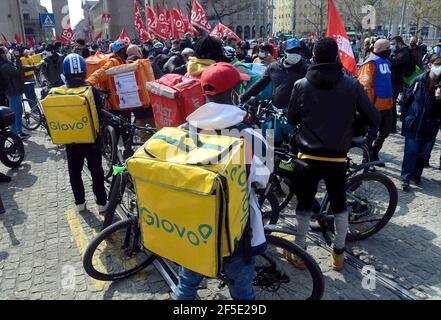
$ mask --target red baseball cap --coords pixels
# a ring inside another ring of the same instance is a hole
[[[225,62],[221,62],[212,65],[207,68],[202,74],[201,79],[201,84],[205,95],[216,95],[227,91],[233,88],[241,81],[250,81],[251,77],[246,74],[239,73],[239,71],[230,64]]]

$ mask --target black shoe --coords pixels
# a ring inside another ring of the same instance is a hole
[[[414,181],[415,185],[418,186],[421,184],[421,178],[415,178]]]
[[[405,192],[409,191],[410,187],[410,182],[408,181],[403,181],[402,184],[403,191],[405,191]]]
[[[0,183],[7,183],[11,182],[11,178],[6,175],[5,175],[1,173],[0,174]]]

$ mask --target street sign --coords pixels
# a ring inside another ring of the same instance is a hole
[[[56,26],[55,18],[55,14],[49,13],[42,13],[38,16],[40,16],[40,22],[41,28],[49,28],[47,29],[55,28]]]

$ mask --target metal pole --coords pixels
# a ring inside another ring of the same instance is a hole
[[[405,19],[406,14],[407,6],[408,1],[406,0],[404,0],[402,12],[400,26],[400,36],[404,35],[403,34],[403,30]]]
[[[23,15],[22,11],[21,0],[16,0],[18,12],[20,28],[19,34],[20,32],[23,43],[26,43],[25,31],[24,26]]]

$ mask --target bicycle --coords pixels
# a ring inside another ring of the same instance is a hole
[[[23,119],[22,124],[24,128],[30,131],[34,131],[41,127],[41,126],[47,130],[47,122],[43,110],[39,101],[35,101],[28,99],[22,99],[23,115]],[[31,84],[35,84],[35,82],[28,82],[24,85]]]
[[[0,161],[6,166],[10,168],[16,168],[20,166],[24,159],[25,155],[25,151],[22,139],[8,127],[14,123],[15,119],[9,108],[5,107],[0,107]]]
[[[320,268],[313,258],[305,251],[290,241],[273,235],[277,232],[288,234],[296,234],[291,229],[278,230],[276,226],[266,226],[268,248],[265,253],[256,257],[256,273],[253,283],[258,299],[290,299],[297,298],[315,300],[321,299],[324,291],[324,280]],[[95,279],[103,281],[114,281],[127,278],[139,272],[156,261],[164,265],[169,272],[175,275],[172,279],[177,286],[176,270],[179,266],[149,252],[143,247],[140,226],[140,218],[137,211],[135,196],[132,208],[128,213],[127,219],[123,220],[111,225],[102,231],[89,245],[84,255],[83,264],[87,274]],[[121,195],[124,191],[125,182],[129,181],[129,175],[125,167],[115,167],[115,181],[121,181],[112,186]],[[305,264],[305,270],[299,270],[285,258],[291,254],[298,256]],[[218,280],[211,281],[219,281],[219,288],[222,289],[228,282],[225,276],[221,274]],[[112,192],[110,198],[114,199]]]
[[[367,172],[365,169],[385,162],[380,161],[365,163],[358,165],[350,165],[352,159],[348,158],[347,163],[347,194],[349,214],[349,230],[347,238],[348,241],[357,241],[366,239],[377,233],[390,221],[396,210],[398,202],[398,194],[396,186],[388,177],[381,173],[377,172]],[[289,203],[295,194],[295,181],[291,181],[294,170],[302,170],[308,166],[305,162],[298,160],[294,155],[287,155],[288,160],[279,165],[271,178],[262,198],[265,199],[269,194],[274,193],[278,186],[278,175],[289,181],[289,191],[285,199],[280,205],[278,210],[270,213],[273,215],[264,217],[272,224],[277,224],[280,219],[292,226],[291,218],[295,216],[281,213]],[[317,222],[319,226],[314,229],[314,231],[321,231],[329,244],[331,239],[328,233],[334,233],[334,216],[329,207],[329,198],[326,192],[320,204],[317,200],[314,209],[314,213],[312,220]],[[375,187],[369,187],[369,183],[375,183]],[[368,185],[367,191],[363,189]]]

